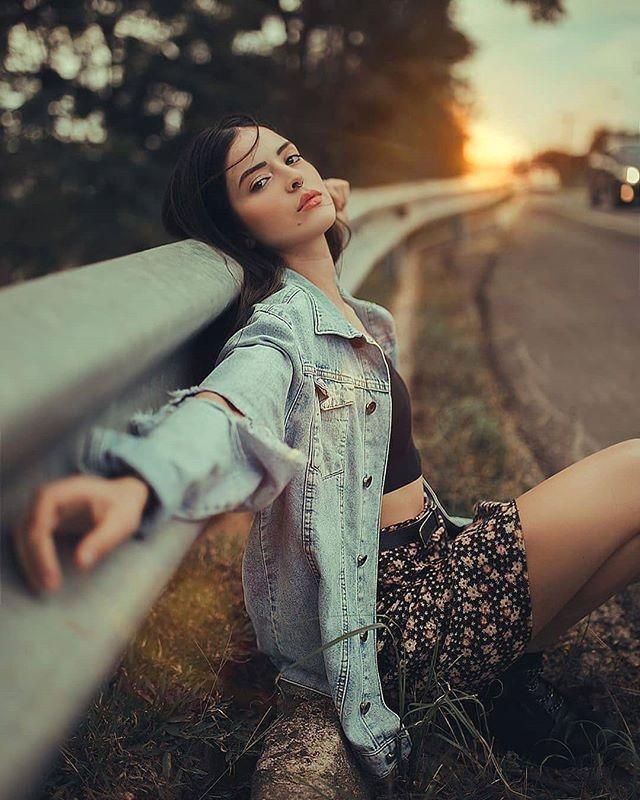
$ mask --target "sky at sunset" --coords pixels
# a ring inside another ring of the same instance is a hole
[[[499,164],[548,148],[559,148],[575,153],[585,153],[595,127],[603,124],[640,133],[640,2],[636,0],[565,0],[565,16],[557,23],[533,23],[525,6],[512,6],[505,0],[453,0],[452,15],[457,24],[477,45],[476,53],[456,67],[455,74],[469,79],[475,92],[475,107],[469,126],[471,137],[465,150],[467,158],[478,165]]]

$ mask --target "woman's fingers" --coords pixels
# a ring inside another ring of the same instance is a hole
[[[338,198],[337,193],[334,182],[334,179],[326,179],[324,182],[326,186],[330,196],[337,208]]]
[[[114,548],[133,534],[138,529],[150,491],[148,484],[137,476],[127,475],[119,478],[107,479],[97,476],[75,475],[42,485],[36,491],[22,518],[12,531],[17,558],[31,588],[37,591],[60,588],[62,573],[55,545],[55,534],[79,533],[84,535],[74,551],[75,565],[84,570],[90,568]]]
[[[29,507],[15,531],[14,539],[17,554],[23,570],[32,588],[37,591],[47,588],[54,588],[60,580],[61,571],[53,541],[53,532],[57,524],[56,490],[54,485],[48,485],[37,490]]]
[[[76,566],[84,570],[89,569],[130,536],[132,530],[131,525],[124,524],[122,515],[114,508],[103,520],[84,537],[75,550],[74,559]]]
[[[349,197],[350,191],[350,186],[349,182],[345,180],[341,180],[339,187],[339,189],[343,206],[347,203]]]
[[[27,522],[26,512],[12,529],[13,543],[17,561],[23,574],[32,590],[39,591],[41,587],[34,579],[33,569],[29,563],[25,545],[25,533]]]
[[[342,210],[347,203],[350,191],[350,183],[344,179],[334,178],[325,179],[325,183],[336,206],[337,210]]]

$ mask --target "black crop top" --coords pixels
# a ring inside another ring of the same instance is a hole
[[[392,407],[392,423],[388,459],[383,491],[384,494],[406,485],[422,475],[421,458],[412,438],[412,423],[410,397],[405,383],[385,354],[385,358],[389,367],[391,383]]]

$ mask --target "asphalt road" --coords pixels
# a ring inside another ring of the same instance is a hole
[[[554,472],[599,449],[627,438],[640,437],[640,238],[616,229],[615,211],[590,211],[572,192],[564,197],[529,196],[521,198],[507,235],[490,261],[483,282],[487,335],[494,364],[512,398],[522,432],[547,473]],[[640,211],[624,209],[621,215],[640,231]],[[611,215],[613,224],[607,228],[607,215]]]

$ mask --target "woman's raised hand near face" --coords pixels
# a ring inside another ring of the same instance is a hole
[[[350,186],[349,182],[343,179],[335,178],[328,178],[323,181],[333,200],[337,211],[337,217],[345,222],[348,221],[348,217],[346,208],[350,193]]]
[[[78,474],[43,484],[34,493],[30,504],[12,531],[15,552],[19,563],[31,588],[37,592],[58,589],[61,584],[62,573],[55,546],[55,535],[86,533],[74,549],[74,562],[77,569],[88,570],[118,545],[132,536],[138,530],[151,489],[147,483],[133,474],[115,478],[106,478],[92,475]]]

